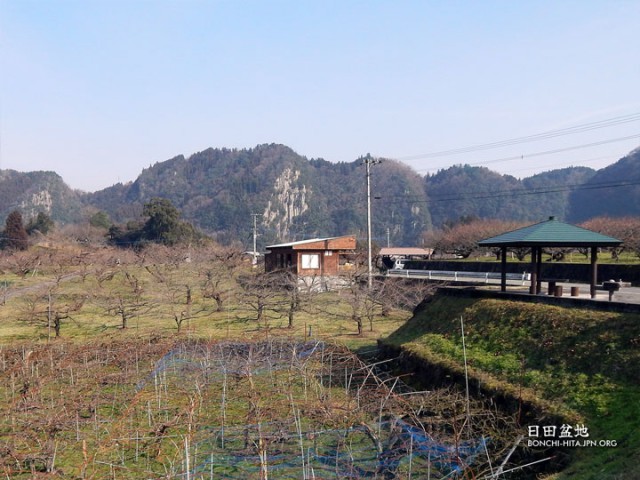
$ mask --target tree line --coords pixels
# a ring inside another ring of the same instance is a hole
[[[154,198],[145,204],[142,212],[143,218],[123,224],[112,223],[107,214],[101,210],[90,217],[89,224],[93,227],[106,230],[106,236],[108,243],[116,246],[137,248],[150,243],[158,243],[170,246],[203,240],[207,237],[197,230],[189,223],[181,220],[179,211],[170,200],[163,198]],[[44,212],[40,212],[25,224],[23,216],[19,210],[14,210],[7,216],[4,228],[0,236],[0,248],[4,250],[19,251],[28,249],[31,238],[38,234],[46,235],[56,227],[50,216]]]
[[[25,225],[20,211],[14,209],[7,217],[5,223],[5,227],[0,236],[0,248],[8,250],[26,250],[29,246],[29,237],[39,233],[45,235],[54,227],[54,223],[50,217],[44,212],[40,212]]]
[[[153,198],[143,206],[141,218],[121,224],[113,223],[105,211],[98,211],[90,217],[89,223],[92,227],[105,230],[106,241],[111,245],[127,248],[140,248],[146,245],[157,243],[169,246],[207,241],[208,237],[194,227],[191,223],[181,220],[181,213],[168,198]],[[441,228],[428,230],[422,234],[422,242],[425,247],[432,248],[436,255],[453,256],[460,258],[492,254],[498,258],[500,249],[486,249],[478,246],[478,241],[526,226],[531,223],[507,220],[485,219],[470,215],[464,215],[455,220],[450,220],[444,223]],[[617,260],[624,252],[640,258],[640,217],[627,217],[615,218],[603,216],[582,222],[577,226],[622,240],[622,245],[611,249],[612,257]],[[8,250],[24,250],[28,248],[30,238],[38,234],[47,235],[54,227],[54,222],[46,213],[40,212],[25,224],[21,213],[16,209],[8,215],[0,239],[0,248]],[[529,253],[528,249],[511,249],[509,252],[522,261]],[[562,260],[569,249],[556,249],[552,254],[554,260]]]
[[[423,237],[423,242],[425,246],[433,248],[436,254],[461,258],[469,258],[475,256],[493,255],[499,260],[500,248],[485,248],[477,246],[479,241],[530,225],[530,222],[519,222],[494,219],[490,220],[482,219],[472,216],[463,216],[456,221],[448,222],[441,228],[426,232]],[[615,218],[607,217],[597,217],[581,223],[578,226],[598,233],[616,238],[622,241],[621,246],[609,248],[614,259],[619,259],[623,252],[640,258],[640,217],[630,217]],[[572,251],[577,251],[588,257],[588,251],[572,248],[547,249],[553,260],[559,261]],[[531,252],[529,248],[513,248],[508,251],[521,261]]]

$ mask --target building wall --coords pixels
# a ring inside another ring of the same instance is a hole
[[[297,252],[290,247],[282,248],[274,249],[265,255],[265,271],[267,272],[289,268],[293,269],[297,268]]]
[[[309,276],[316,275],[320,276],[331,275],[335,273],[331,267],[330,263],[331,257],[325,256],[325,252],[321,250],[305,250],[298,252],[298,260],[297,271],[300,276]]]
[[[273,250],[265,256],[265,271],[267,272],[289,268],[301,276],[333,276],[347,272],[354,268],[349,265],[340,266],[341,252],[332,250],[294,250],[291,248],[279,248]]]
[[[265,255],[265,272],[289,268],[300,276],[308,277],[319,276],[336,276],[341,273],[346,273],[354,269],[354,265],[345,260],[343,256],[341,265],[341,254],[349,254],[355,250],[356,244],[355,236],[340,237],[281,247],[271,247],[271,251]]]

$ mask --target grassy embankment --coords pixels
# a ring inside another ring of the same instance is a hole
[[[616,440],[617,447],[574,448],[570,451],[572,464],[555,478],[606,479],[637,479],[637,466],[640,461],[640,432],[637,427],[640,416],[640,315],[592,311],[493,299],[473,299],[436,296],[432,302],[383,342],[422,359],[427,363],[458,378],[464,374],[464,366],[460,318],[464,320],[466,351],[472,384],[493,395],[506,395],[514,399],[521,399],[536,411],[541,425],[565,421],[569,424],[583,423],[589,430],[589,438],[593,440]],[[525,443],[528,431],[524,423]]]

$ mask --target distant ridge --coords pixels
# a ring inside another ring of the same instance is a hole
[[[308,238],[352,234],[364,239],[366,230],[365,168],[358,161],[333,163],[320,159],[309,159],[280,144],[266,144],[247,149],[210,148],[187,157],[181,155],[145,168],[134,182],[120,183],[94,193],[83,193],[71,190],[55,172],[20,172],[0,169],[0,219],[2,223],[11,210],[19,209],[27,219],[43,210],[59,223],[86,222],[90,215],[99,210],[106,212],[115,223],[139,218],[144,203],[154,197],[166,197],[180,209],[183,218],[225,243],[239,242],[248,245],[251,235],[253,214],[259,214],[260,245]],[[465,218],[473,217],[535,222],[552,214],[564,221],[577,222],[601,215],[617,216],[640,215],[640,149],[636,149],[616,163],[598,171],[585,167],[572,167],[553,170],[522,179],[500,174],[485,167],[457,165],[423,177],[407,166],[394,160],[386,160],[372,168],[373,234],[375,241],[382,246],[419,246],[424,231]]]

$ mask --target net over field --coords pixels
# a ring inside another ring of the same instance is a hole
[[[47,471],[79,478],[138,478],[225,479],[462,478],[469,472],[486,472],[489,455],[500,455],[505,445],[499,438],[508,422],[485,410],[469,429],[463,396],[451,391],[413,392],[398,378],[381,373],[374,364],[367,364],[346,348],[318,341],[302,342],[281,339],[256,342],[212,342],[200,340],[155,340],[87,345],[58,344],[0,350],[0,367],[4,380],[0,400],[4,406],[0,440],[4,471],[11,478],[31,478],[34,473]]]

